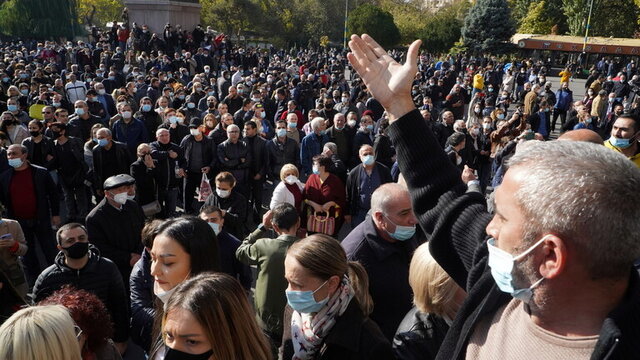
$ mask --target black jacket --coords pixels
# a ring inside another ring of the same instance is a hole
[[[277,182],[280,178],[280,171],[283,165],[290,163],[299,168],[300,152],[299,144],[294,140],[286,136],[284,145],[275,136],[272,140],[268,141],[266,145],[268,173],[269,178]]]
[[[141,256],[134,266],[129,280],[131,308],[131,333],[132,341],[148,352],[151,347],[151,340],[154,318],[156,313],[154,305],[154,294],[153,289],[154,283],[154,279],[151,273],[151,255],[144,249]]]
[[[79,133],[82,140],[85,141],[89,140],[91,136],[91,127],[98,123],[102,123],[101,118],[90,114],[87,120],[81,119],[79,116],[75,115],[70,116],[68,124],[77,129]],[[67,129],[66,136],[75,136],[72,134]]]
[[[395,359],[391,350],[389,342],[384,336],[375,322],[364,316],[357,301],[354,297],[343,314],[337,318],[334,325],[326,336],[323,344],[315,359],[320,360],[390,360]],[[293,344],[291,338],[291,321],[292,309],[287,305],[285,309],[282,354],[284,359],[291,359],[294,353]]]
[[[247,215],[247,204],[248,202],[245,197],[236,190],[232,190],[228,198],[220,198],[214,190],[205,201],[204,206],[212,205],[226,211],[224,218],[224,230],[239,239],[244,237],[246,224],[245,223]]]
[[[384,165],[390,169],[393,165],[394,161],[393,158],[395,154],[395,151],[388,136],[381,134],[377,134],[374,140],[374,144],[373,146],[375,154],[376,161]]]
[[[360,190],[360,173],[363,168],[363,164],[359,164],[349,172],[346,183],[347,205],[347,209],[344,209],[346,215],[352,215],[356,214],[359,208]],[[380,177],[380,185],[394,181],[393,180],[389,168],[378,162],[373,165]]]
[[[189,129],[186,125],[179,124],[174,128],[172,128],[170,123],[166,122],[158,126],[158,129],[162,129],[161,128],[169,130],[170,136],[170,141],[173,143],[179,144],[185,136],[191,135]]]
[[[174,143],[162,144],[156,141],[149,144],[152,150],[151,154],[152,158],[158,162],[157,165],[158,171],[157,184],[159,188],[164,189],[170,188],[178,186],[180,182],[178,178],[176,178],[175,171],[176,163],[180,169],[186,169],[186,163],[182,149]],[[169,151],[174,151],[179,155],[173,160],[169,155]]]
[[[134,113],[134,118],[139,120],[143,122],[148,133],[148,139],[155,139],[157,128],[162,124],[162,120],[160,116],[156,111],[152,110],[148,112],[144,112],[140,110],[135,115]]]
[[[50,174],[46,169],[36,165],[28,164],[31,170],[35,192],[37,209],[37,222],[38,226],[50,226],[51,216],[59,216],[59,207],[60,203],[57,189]],[[12,201],[17,200],[12,198],[10,191],[10,186],[11,180],[16,170],[11,168],[0,174],[0,203],[5,205],[7,213],[5,217],[15,219],[13,212]]]
[[[395,355],[398,360],[430,360],[435,359],[441,344],[447,334],[449,327],[444,319],[432,314],[427,313],[423,313],[414,306],[407,314],[399,326],[393,341],[393,348]]]
[[[129,331],[129,311],[127,303],[125,288],[117,268],[111,260],[101,256],[99,251],[93,245],[89,245],[89,261],[81,270],[70,269],[65,263],[65,257],[63,252],[59,252],[55,259],[54,264],[45,269],[38,277],[33,289],[34,302],[39,302],[66,285],[71,285],[78,289],[85,290],[94,294],[103,302],[110,314],[114,325],[114,332],[113,341],[122,343],[128,339]]]
[[[112,260],[117,266],[124,280],[127,281],[132,269],[130,264],[131,254],[134,253],[139,254],[142,250],[141,235],[141,231],[144,225],[145,217],[139,205],[133,201],[127,201],[120,210],[117,209],[108,203],[107,199],[103,198],[101,202],[89,213],[86,219],[86,225],[90,241],[99,249],[104,256]]]
[[[425,232],[432,234],[429,241],[431,254],[444,269],[459,285],[467,290],[468,296],[456,316],[436,358],[446,360],[465,360],[468,341],[477,323],[485,316],[490,316],[512,299],[510,295],[500,291],[491,275],[487,262],[488,256],[485,228],[492,218],[486,209],[486,200],[482,194],[475,192],[466,192],[466,186],[461,180],[459,174],[444,154],[430,130],[424,124],[418,111],[414,110],[391,124],[389,133],[398,154],[400,168],[407,182],[415,211]],[[621,302],[604,321],[591,360],[636,359],[640,353],[640,344],[636,339],[640,338],[640,279],[636,270],[630,269],[629,289]]]
[[[115,174],[128,174],[130,171],[130,166],[133,161],[132,160],[127,145],[116,141],[112,141],[112,149],[109,151],[115,151],[117,166],[115,170]],[[106,150],[97,144],[92,150],[93,156],[93,174],[94,178],[93,184],[96,189],[102,189],[104,181],[106,180],[103,156],[103,155]]]
[[[342,243],[349,261],[359,261],[366,270],[370,281],[369,288],[375,306],[370,316],[379,326],[386,338],[391,341],[401,321],[412,306],[413,293],[408,281],[409,265],[413,253],[419,244],[415,237],[401,242],[391,243],[381,238],[378,234],[372,218],[368,215],[364,221],[352,230]]]
[[[64,185],[69,187],[76,188],[84,186],[84,182],[87,177],[88,167],[84,159],[84,146],[79,138],[69,137],[67,141],[64,145],[59,144],[58,140],[54,140],[54,156],[52,168],[57,170],[61,180]],[[62,165],[63,157],[67,157],[72,156],[77,166],[73,170],[63,168]],[[62,147],[67,148],[66,152]]]
[[[55,157],[54,142],[49,138],[44,135],[40,143],[41,158],[44,160],[44,164],[35,164],[41,166],[42,166],[48,169],[52,171],[54,159],[47,161],[46,158],[49,154]],[[34,144],[32,137],[29,137],[23,140],[22,145],[26,146],[28,150],[28,158],[30,162],[33,162]]]
[[[159,175],[159,168],[155,160],[156,167],[152,168],[148,168],[145,164],[143,158],[139,158],[130,165],[130,175],[135,179],[136,189],[136,194],[135,201],[141,206],[146,205],[156,200],[157,200],[157,179]]]
[[[266,145],[267,141],[260,136],[258,134],[252,138],[247,137],[243,138],[243,141],[248,148],[250,154],[249,173],[252,180],[254,175],[259,174],[261,175],[261,178],[263,181],[267,171],[266,150]]]
[[[209,166],[212,170],[211,174],[213,174],[216,168],[217,160],[217,148],[214,142],[209,137],[203,136],[201,141],[201,154],[204,166]],[[181,140],[180,146],[183,150],[186,163],[186,169],[190,169],[191,164],[192,152],[193,145],[196,141],[193,135],[187,135]]]

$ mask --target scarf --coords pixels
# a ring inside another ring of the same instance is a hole
[[[354,291],[348,278],[345,274],[337,290],[332,296],[328,302],[318,313],[312,314],[302,314],[294,310],[292,314],[291,328],[294,351],[293,360],[302,360],[313,359],[323,343],[325,338],[336,322],[336,319],[344,313],[354,295]]]

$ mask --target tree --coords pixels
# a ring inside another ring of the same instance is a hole
[[[89,26],[93,26],[104,27],[107,22],[121,21],[121,16],[124,6],[121,0],[77,0],[78,4],[78,15],[80,23]]]
[[[419,36],[428,51],[435,53],[443,53],[450,50],[460,38],[461,34],[461,29],[466,12],[469,8],[467,1],[459,1],[441,9],[436,13],[427,18],[423,21],[424,25],[420,31]]]
[[[515,23],[511,16],[511,12],[506,0],[477,0],[465,19],[462,34],[465,44],[472,52],[477,53],[484,52],[492,54],[500,54],[508,52],[513,46],[510,41],[511,37],[515,34]]]
[[[351,34],[360,34],[367,33],[377,40],[380,45],[384,47],[391,47],[397,44],[401,39],[399,31],[393,20],[393,16],[388,12],[381,9],[379,7],[368,4],[363,4],[354,10],[349,17],[348,22],[348,28]]]
[[[555,25],[552,19],[549,18],[545,10],[546,2],[543,0],[541,1],[531,3],[526,17],[522,20],[518,30],[520,33],[541,34],[548,34],[551,32],[551,28]]]
[[[219,30],[232,34],[238,34],[243,31],[250,30],[250,26],[255,19],[260,15],[260,10],[257,4],[249,0],[201,0],[202,7],[201,16],[202,24],[210,25]]]
[[[78,25],[77,20],[76,4],[74,0],[7,0],[0,7],[0,31],[6,35],[25,38],[46,39],[55,39],[63,37],[70,38],[75,35],[80,34],[81,30]]]
[[[618,37],[631,37],[638,28],[638,18],[640,15],[640,6],[636,3],[632,3],[628,0],[594,0],[590,27],[589,36]],[[566,16],[570,34],[584,37],[589,10],[590,1],[578,0],[565,0],[563,7],[564,15]],[[624,8],[624,12],[619,10]]]
[[[421,4],[415,1],[395,0],[381,0],[378,5],[384,10],[389,12],[393,16],[394,22],[400,31],[402,43],[410,43],[416,39],[421,37],[420,33],[424,30],[426,20],[432,16],[431,13],[421,8]]]

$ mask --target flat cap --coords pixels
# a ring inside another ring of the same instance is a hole
[[[122,186],[131,185],[135,184],[135,179],[127,174],[120,174],[118,175],[112,176],[108,178],[104,181],[103,188],[104,190],[108,190],[117,188]]]

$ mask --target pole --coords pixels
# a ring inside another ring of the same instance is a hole
[[[344,28],[343,45],[343,49],[346,49],[347,47],[347,35],[348,37],[347,29],[348,9],[348,0],[345,0],[345,9]]]
[[[585,36],[583,44],[583,54],[585,51],[588,38],[588,35],[590,27],[590,22],[593,8],[594,0],[591,0],[589,12],[586,27],[585,32]]]

